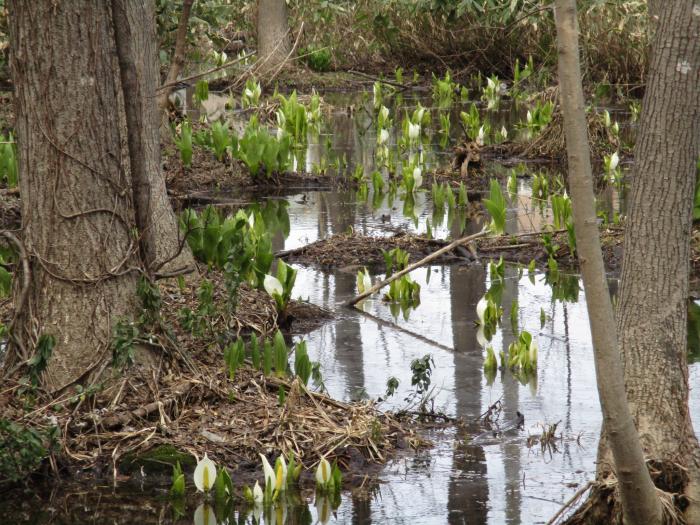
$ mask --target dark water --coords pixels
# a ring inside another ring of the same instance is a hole
[[[166,487],[147,479],[118,486],[55,487],[54,494],[20,495],[17,500],[0,502],[0,522],[5,523],[327,523],[447,523],[492,524],[545,523],[576,490],[594,475],[597,442],[601,422],[584,291],[575,300],[559,301],[541,273],[520,275],[516,266],[507,266],[503,293],[504,321],[491,342],[497,354],[515,339],[507,316],[513,300],[518,302],[518,327],[530,331],[539,343],[538,374],[524,385],[506,370],[490,385],[483,373],[484,350],[476,341],[475,306],[491,283],[485,264],[432,266],[414,271],[412,277],[421,284],[421,304],[405,319],[376,297],[365,301],[358,312],[338,305],[356,294],[356,268],[324,272],[300,266],[294,294],[336,312],[336,319],[305,336],[311,358],[320,362],[328,393],[340,399],[384,398],[388,377],[399,379],[398,392],[380,405],[387,409],[403,409],[411,390],[411,361],[430,354],[435,362],[431,382],[435,394],[430,405],[436,410],[472,421],[498,400],[502,402],[504,420],[514,420],[517,411],[525,415],[525,428],[474,443],[453,429],[430,433],[435,447],[413,454],[403,454],[386,465],[372,491],[344,492],[336,511],[328,513],[328,503],[305,494],[301,503],[260,516],[237,508],[217,521],[213,513],[196,512],[199,501],[191,500],[177,518],[166,496]],[[374,198],[371,191],[365,202],[353,192],[311,192],[286,195],[290,234],[275,233],[274,250],[295,248],[351,229],[367,235],[389,235],[398,230],[425,233],[430,218],[435,237],[444,238],[482,229],[483,224],[448,214],[436,215],[428,192],[418,192],[412,213],[406,217],[401,199]],[[360,98],[336,94],[338,107],[300,161],[311,172],[344,156],[350,166],[362,165],[367,174],[374,170],[375,135],[369,113],[362,111]],[[508,233],[537,230],[551,222],[551,213],[532,198],[531,181],[527,177],[519,179],[518,192],[508,212]],[[538,446],[528,447],[528,437],[540,434],[544,425],[557,423],[561,437],[556,450],[543,451]],[[427,168],[450,162],[449,146],[439,147],[432,131],[422,147]],[[617,190],[610,188],[599,195],[599,206],[611,217],[623,207]],[[523,111],[505,107],[493,119],[510,127]],[[690,386],[700,385],[700,363],[690,365]],[[700,415],[700,396],[691,388],[691,415]],[[461,132],[453,117],[451,144]],[[545,325],[540,327],[541,310],[546,314]],[[497,171],[506,169],[495,164],[486,168]],[[354,114],[344,108],[355,105]]]

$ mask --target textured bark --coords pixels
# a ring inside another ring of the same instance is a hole
[[[179,254],[181,243],[177,221],[168,197],[162,171],[159,128],[160,122],[158,109],[155,102],[155,95],[158,84],[157,49],[154,3],[137,0],[112,0],[116,43],[128,133],[127,132],[133,198],[140,237],[141,252],[147,271],[155,272],[161,269],[168,273],[195,266],[189,248],[185,245]]]
[[[558,67],[561,99],[567,148],[569,179],[578,252],[592,336],[598,389],[604,421],[614,460],[622,506],[624,524],[650,524],[661,523],[661,505],[647,468],[640,443],[626,399],[623,378],[623,369],[618,348],[613,311],[606,280],[597,224],[585,111],[581,80],[575,0],[555,0],[555,20],[557,31]]]
[[[24,2],[10,1],[11,68],[15,85],[15,104],[22,206],[23,237],[31,263],[31,283],[28,300],[18,320],[16,335],[31,349],[41,334],[55,335],[56,343],[44,381],[49,390],[57,390],[75,381],[108,356],[112,327],[118,318],[135,313],[138,247],[131,232],[135,225],[128,177],[123,167],[118,110],[118,79],[114,74],[116,64],[110,7],[108,3],[79,0],[68,2]]]
[[[700,18],[696,12],[698,3],[677,1],[660,4],[640,125],[635,151],[635,164],[627,214],[623,264],[618,307],[618,327],[624,364],[627,395],[646,455],[656,461],[679,463],[688,469],[691,481],[685,492],[697,501],[689,507],[690,523],[700,523],[698,508],[700,504],[698,461],[700,454],[690,418],[688,404],[687,327],[687,302],[689,294],[690,244],[696,159],[700,153]],[[607,442],[603,440],[599,453],[601,458],[608,456]]]
[[[184,0],[181,15],[178,24],[173,54],[169,70],[163,86],[168,86],[176,82],[184,65],[185,59],[185,52],[187,40],[187,32],[192,5],[194,0]],[[160,90],[158,96],[158,106],[161,111],[166,110],[168,103],[168,98],[174,87],[169,87]]]
[[[257,32],[259,73],[263,75],[268,72],[274,72],[286,59],[291,49],[286,0],[258,0]]]

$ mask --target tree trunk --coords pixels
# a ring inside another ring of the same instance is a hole
[[[133,235],[135,225],[130,183],[122,155],[118,105],[119,78],[114,74],[116,64],[110,7],[108,3],[79,0],[68,2],[26,2],[15,0],[9,2],[10,17],[11,64],[14,84],[24,242],[31,262],[31,282],[28,299],[16,326],[16,336],[31,349],[41,334],[55,335],[56,343],[43,381],[49,390],[56,391],[77,380],[107,358],[113,325],[119,318],[135,314],[136,305],[136,285],[139,263],[138,244]]]
[[[185,51],[187,40],[187,32],[191,10],[194,0],[184,0],[183,3],[181,16],[178,25],[173,53],[168,73],[164,83],[165,86],[175,83],[179,76],[185,61]],[[158,94],[158,107],[164,114],[168,104],[168,98],[173,89],[172,86],[161,90]]]
[[[594,198],[587,128],[581,80],[575,0],[555,0],[555,21],[557,30],[558,70],[569,170],[569,183],[572,199],[577,246],[592,335],[597,383],[604,423],[607,430],[614,459],[622,505],[624,524],[661,524],[661,504],[649,474],[636,430],[626,401],[622,365],[617,343],[613,311],[607,284],[598,231]]]
[[[162,170],[159,128],[160,124],[159,111],[155,101],[158,79],[157,54],[154,3],[137,0],[112,0],[117,53],[119,57],[121,81],[128,133],[128,141],[133,195],[138,229],[141,233],[141,252],[147,271],[152,274],[160,269],[166,272],[177,272],[186,268],[195,268],[189,248],[181,242],[177,221],[168,197]]]
[[[700,152],[700,17],[697,13],[697,2],[678,2],[660,3],[638,136],[635,148],[635,165],[629,198],[617,323],[624,364],[627,395],[646,455],[666,470],[675,462],[688,469],[690,482],[685,489],[686,496],[696,498],[689,508],[688,523],[700,523],[700,452],[690,419],[688,403],[687,322],[693,199],[696,174],[695,162]],[[607,442],[602,440],[599,455],[603,459],[608,455]],[[683,492],[685,487],[665,487],[666,491]],[[603,464],[599,463],[599,477],[606,474]]]
[[[285,0],[258,0],[257,32],[259,73],[263,75],[273,72],[285,61],[291,49],[287,8]]]

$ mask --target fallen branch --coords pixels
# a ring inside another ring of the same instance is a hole
[[[343,303],[344,306],[352,306],[381,289],[395,280],[424,265],[434,260],[443,254],[452,250],[458,246],[462,245],[484,236],[488,233],[487,229],[482,231],[456,240],[425,257],[419,261],[408,266],[404,269],[397,272],[388,278],[374,285],[370,289]]]
[[[348,73],[354,75],[362,77],[367,79],[385,84],[394,87],[404,90],[410,89],[412,87],[408,85],[376,77],[357,71],[353,70],[349,70]]]
[[[253,56],[255,53],[249,53],[215,68],[178,80],[168,84],[164,84],[156,90],[159,91],[172,88],[189,82],[193,80],[197,80],[211,74],[230,67]]]

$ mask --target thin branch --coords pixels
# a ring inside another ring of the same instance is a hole
[[[157,91],[161,91],[158,96],[158,106],[163,111],[167,106],[168,97],[174,85],[176,85],[176,81],[184,64],[184,60],[187,32],[191,10],[194,0],[183,0],[183,6],[182,13],[178,24],[173,55],[167,76],[163,86]]]
[[[458,246],[462,245],[484,236],[488,233],[487,229],[482,231],[456,240],[449,244],[441,248],[417,262],[410,265],[386,279],[376,284],[363,293],[343,303],[344,306],[351,306],[371,295],[400,277],[434,260],[443,254],[452,250]]]

